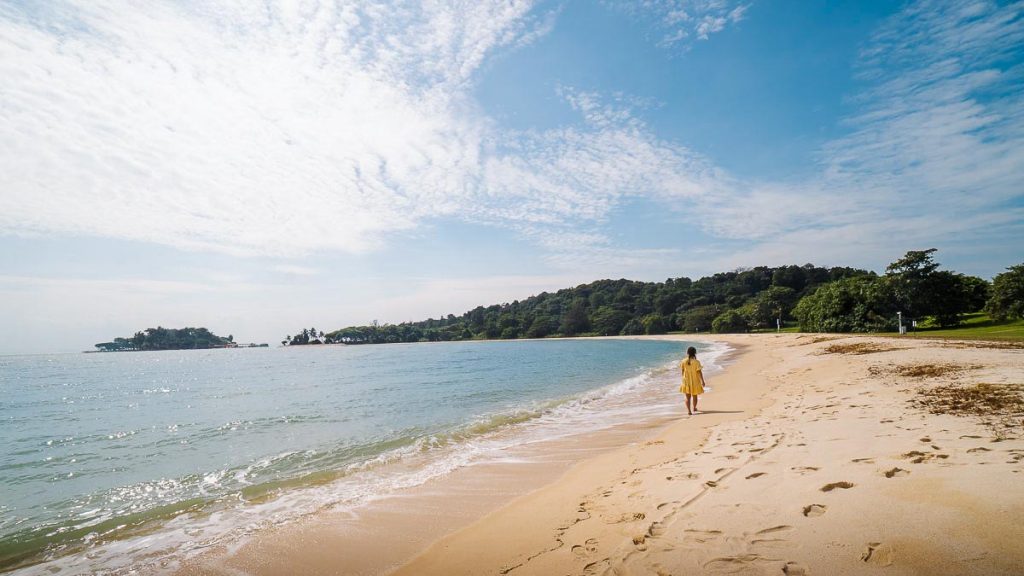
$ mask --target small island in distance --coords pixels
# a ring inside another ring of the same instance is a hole
[[[88,352],[112,352],[203,349],[249,347],[269,347],[267,343],[259,344],[252,343],[241,345],[235,343],[233,335],[225,337],[217,336],[204,327],[187,327],[179,329],[158,327],[137,332],[131,337],[127,338],[119,337],[110,342],[95,343],[97,350]]]

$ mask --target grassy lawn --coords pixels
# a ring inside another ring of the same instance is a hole
[[[994,321],[984,313],[965,314],[964,322],[959,328],[940,328],[923,323],[914,331],[909,331],[905,337],[916,338],[932,338],[1024,342],[1024,320],[1011,320],[1000,322]],[[860,335],[899,336],[895,331],[886,333],[836,333],[836,335],[844,335],[851,336]],[[782,333],[800,333],[798,326],[792,325],[782,327]],[[752,333],[776,333],[776,329],[758,329]],[[686,335],[686,332],[674,331],[668,333]]]
[[[1012,320],[1001,322],[996,322],[983,313],[966,315],[964,324],[956,328],[920,327],[914,332],[908,332],[907,336],[925,338],[939,338],[1010,341],[1020,342],[1024,341],[1024,320]]]

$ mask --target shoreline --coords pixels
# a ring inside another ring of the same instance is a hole
[[[537,438],[536,433],[514,427],[504,432],[514,437],[529,434],[501,452],[499,457],[463,466],[419,485],[406,487],[351,508],[325,509],[293,522],[260,529],[236,544],[219,545],[174,564],[172,574],[287,574],[388,574],[426,549],[433,542],[476,521],[518,497],[553,482],[578,462],[638,441],[675,420],[676,414],[668,416],[654,409],[665,400],[657,395],[678,387],[678,376],[673,363],[597,389],[613,388],[636,378],[652,378],[656,395],[629,410],[640,420],[622,423],[622,414],[615,415],[611,424],[592,430]],[[724,346],[724,351],[714,353],[716,371],[733,361],[738,352],[736,347]],[[680,341],[698,342],[694,339],[669,336],[604,337],[600,339]],[[393,471],[402,472],[402,463]],[[591,416],[601,416],[601,408]]]
[[[673,452],[697,450],[705,443],[711,428],[724,422],[740,421],[754,416],[773,402],[767,389],[753,395],[755,383],[760,383],[753,374],[763,368],[764,353],[746,343],[727,338],[660,335],[640,338],[687,341],[726,342],[731,348],[723,357],[723,370],[707,381],[713,389],[714,400],[702,398],[702,414],[690,417],[684,414],[681,393],[679,416],[650,429],[648,434],[634,442],[617,446],[608,451],[577,462],[557,479],[513,500],[461,530],[442,538],[397,570],[387,573],[391,576],[414,576],[420,574],[504,574],[521,572],[530,563],[529,573],[558,573],[568,567],[562,562],[537,564],[540,557],[568,547],[573,559],[593,556],[599,537],[583,537],[582,544],[572,545],[564,541],[566,531],[593,517],[592,505],[598,501],[614,510],[607,525],[627,533],[630,526],[645,521],[648,513],[633,511],[628,502],[608,501],[608,490],[593,495],[594,484],[631,486],[624,476],[623,462],[629,462],[629,477],[634,472],[670,458]],[[731,404],[730,410],[714,409],[716,403]],[[535,529],[538,525],[548,527],[548,533]],[[630,533],[622,538],[632,539],[637,536]]]
[[[996,429],[992,421],[923,409],[917,403],[922,393],[975,384],[1024,389],[1024,363],[1019,350],[979,344],[838,336],[784,335],[772,337],[730,337],[729,342],[750,342],[751,349],[713,383],[715,401],[730,382],[748,375],[773,381],[757,414],[702,426],[700,435],[686,429],[686,420],[668,426],[650,440],[583,461],[562,477],[439,541],[392,574],[721,574],[1024,574],[1024,529],[1017,520],[1024,512],[1024,423],[1019,412],[1008,428]]]
[[[1024,423],[998,435],[976,418],[930,413],[912,402],[920,390],[988,381],[1024,388],[1022,351],[964,342],[835,335],[782,334],[696,337],[673,335],[650,338],[728,343],[736,348],[720,373],[708,381],[714,392],[702,399],[703,415],[662,420],[608,434],[565,442],[546,451],[551,458],[471,467],[357,510],[318,513],[310,521],[264,531],[234,550],[219,549],[186,563],[176,574],[587,574],[783,573],[788,574],[1024,574],[1024,528],[1014,520],[1024,514]],[[903,375],[899,370],[916,366],[953,366],[949,372],[922,379]],[[829,352],[831,346],[859,351]]]
[[[533,443],[509,449],[504,461],[472,465],[350,510],[325,510],[297,522],[260,531],[234,549],[220,547],[185,561],[175,574],[280,574],[300,572],[306,574],[389,574],[415,558],[435,542],[474,523],[517,500],[552,484],[581,463],[641,443],[678,421],[679,414],[684,412],[679,394],[678,412],[668,417],[645,417],[641,422]],[[745,344],[731,344],[716,362],[722,369],[715,378],[728,373],[732,366],[745,353]],[[607,339],[643,339],[716,343],[719,339],[694,339],[672,335],[644,337],[611,337]],[[671,367],[658,378],[658,384],[671,387],[673,396],[678,394],[678,373]]]

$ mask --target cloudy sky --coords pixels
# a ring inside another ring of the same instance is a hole
[[[764,264],[853,265],[878,271],[909,249],[939,248],[938,258],[947,268],[988,278],[1024,257],[1024,3],[987,1],[603,0],[344,1],[312,0],[0,0],[0,353],[73,351],[150,326],[204,326],[242,341],[275,342],[305,325],[327,330],[351,324],[423,319],[603,278],[662,280]]]

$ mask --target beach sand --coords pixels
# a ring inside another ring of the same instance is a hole
[[[189,564],[181,573],[460,575],[464,574],[1024,574],[1024,419],[1012,393],[990,407],[982,403],[1009,389],[1024,389],[1024,349],[942,341],[782,334],[717,337],[743,350],[735,361],[708,383],[714,390],[701,398],[701,415],[676,418],[602,436],[595,446],[558,445],[549,459],[509,471],[469,470],[446,482],[412,491],[364,518],[326,514],[311,522],[272,531],[235,551],[219,551]],[[951,405],[943,392],[977,393],[968,405]]]

